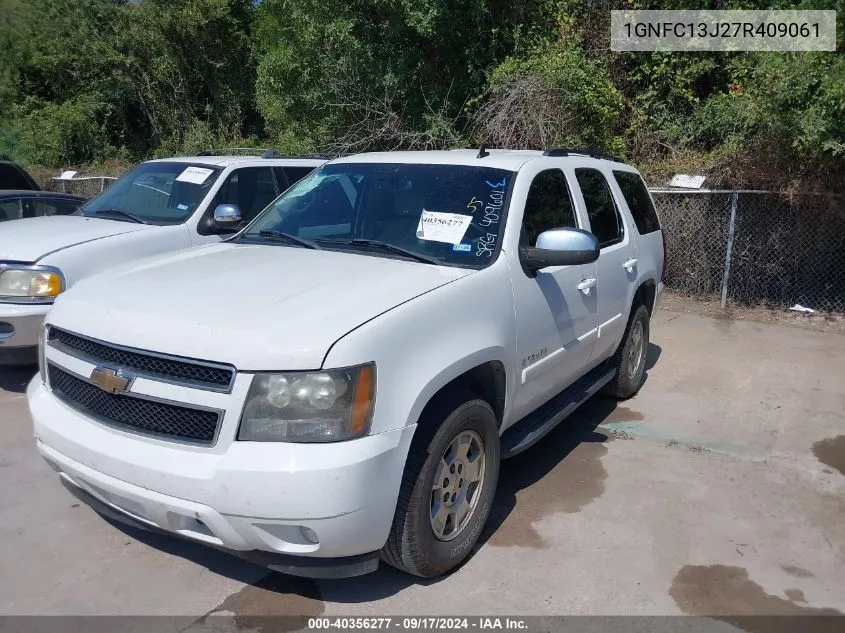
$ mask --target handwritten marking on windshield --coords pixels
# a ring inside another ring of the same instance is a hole
[[[479,224],[483,227],[488,227],[499,222],[499,212],[503,205],[504,191],[490,191],[490,202],[484,207],[485,215],[483,219]]]
[[[504,178],[503,178],[501,182],[497,183],[492,183],[488,180],[485,180],[485,183],[493,189],[502,188],[506,185],[508,179]]]

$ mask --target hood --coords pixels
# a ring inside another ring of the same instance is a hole
[[[0,223],[0,261],[34,262],[49,254],[81,243],[121,234],[153,228],[149,225],[80,216],[45,216],[15,220]]]
[[[226,243],[194,248],[126,265],[112,272],[82,280],[57,300],[47,320],[60,327],[105,341],[146,350],[232,364],[241,370],[288,370],[320,368],[331,345],[354,328],[408,300],[473,272],[469,270],[359,254],[281,246]]]

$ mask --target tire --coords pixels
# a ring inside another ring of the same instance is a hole
[[[422,417],[407,459],[393,523],[389,537],[381,553],[382,560],[398,569],[417,576],[428,578],[439,576],[458,566],[471,553],[488,518],[497,486],[500,458],[499,433],[495,415],[489,403],[468,391],[460,390],[440,397]],[[474,486],[460,475],[480,471],[480,482]],[[462,438],[461,445],[469,445],[470,449],[463,458],[455,450],[457,438]],[[456,519],[457,513],[466,509],[463,499],[471,506],[464,520]],[[440,509],[436,523],[441,532],[438,536],[432,516],[435,507]],[[453,512],[450,532],[448,519],[443,521],[444,513]],[[450,477],[450,462],[456,479]],[[435,476],[439,477],[435,496]],[[450,502],[444,503],[443,498],[448,496]]]
[[[602,393],[622,399],[630,398],[638,392],[645,380],[645,369],[649,340],[649,312],[645,305],[640,305],[634,311],[627,325],[623,339],[612,361],[613,366],[616,370],[616,376],[603,388]]]

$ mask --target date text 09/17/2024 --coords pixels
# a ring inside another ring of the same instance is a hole
[[[307,630],[329,630],[333,629],[354,630],[366,630],[370,629],[415,631],[446,630],[526,630],[528,626],[524,618],[504,617],[435,617],[415,616],[413,617],[337,617],[309,618],[307,625]]]

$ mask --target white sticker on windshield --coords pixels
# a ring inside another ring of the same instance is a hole
[[[202,184],[205,182],[209,175],[213,173],[214,169],[209,169],[197,167],[188,167],[174,180],[179,181],[197,184]]]
[[[460,244],[474,216],[450,213],[423,210],[419,222],[416,235],[419,239],[442,242],[450,244]]]

